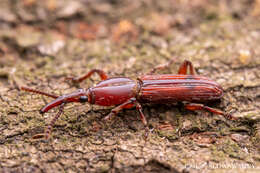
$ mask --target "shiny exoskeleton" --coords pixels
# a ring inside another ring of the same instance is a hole
[[[60,106],[60,112],[53,118],[46,131],[45,137],[48,138],[52,128],[55,122],[61,114],[66,103],[73,102],[87,103],[103,106],[116,106],[104,119],[106,120],[112,118],[112,116],[117,114],[120,110],[135,107],[138,111],[143,124],[147,127],[147,122],[142,110],[141,103],[169,103],[184,102],[185,109],[192,110],[206,110],[216,114],[222,115],[230,119],[234,118],[217,109],[211,108],[202,104],[203,103],[215,100],[219,100],[223,95],[223,90],[221,86],[214,81],[206,77],[196,75],[193,67],[191,61],[185,61],[181,66],[177,75],[170,74],[158,75],[143,75],[134,80],[126,77],[117,77],[109,78],[104,71],[96,69],[92,70],[82,77],[78,78],[69,78],[75,83],[80,82],[90,77],[93,73],[97,73],[101,77],[102,81],[95,86],[87,89],[80,89],[72,93],[61,96],[57,96],[25,87],[21,87],[21,89],[55,98],[54,100],[42,108],[39,112],[44,113],[55,107]],[[190,74],[186,74],[189,66]]]

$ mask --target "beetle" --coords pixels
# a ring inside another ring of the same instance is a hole
[[[127,77],[115,77],[109,78],[107,74],[103,71],[98,69],[93,69],[83,76],[78,78],[68,78],[75,83],[79,83],[88,78],[95,73],[99,75],[102,81],[95,86],[87,89],[80,89],[74,92],[60,96],[58,96],[26,87],[21,87],[22,90],[36,93],[56,99],[49,103],[40,110],[42,114],[47,112],[53,108],[59,106],[59,111],[50,123],[46,129],[45,134],[37,134],[35,138],[46,136],[44,137],[48,139],[55,122],[63,112],[64,105],[71,102],[88,103],[103,106],[116,106],[111,111],[104,119],[109,120],[120,111],[123,109],[127,109],[135,107],[139,113],[143,125],[147,128],[147,121],[141,107],[143,103],[168,103],[185,102],[184,107],[189,110],[195,111],[196,110],[205,110],[217,114],[222,115],[228,119],[236,119],[230,115],[225,113],[220,110],[206,106],[203,103],[221,99],[223,96],[223,88],[216,82],[204,76],[196,75],[192,63],[189,61],[185,60],[181,65],[177,74],[168,74],[152,75],[154,74],[143,75],[134,80]],[[190,73],[188,75],[188,67]]]

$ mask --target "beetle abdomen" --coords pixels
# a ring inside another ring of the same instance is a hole
[[[146,75],[139,78],[141,84],[141,88],[138,99],[142,102],[148,102],[159,103],[184,101],[195,102],[203,102],[220,99],[223,94],[223,90],[220,85],[213,81],[205,77],[196,75]]]

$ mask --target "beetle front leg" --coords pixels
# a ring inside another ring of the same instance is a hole
[[[195,74],[195,71],[193,66],[191,62],[187,60],[185,60],[181,65],[179,69],[178,74],[181,74],[186,75],[187,74],[187,70],[189,66],[189,68],[190,74],[193,75]]]
[[[212,108],[204,105],[203,104],[189,103],[187,104],[185,104],[185,108],[192,111],[199,110],[206,110],[213,113],[224,116],[227,119],[234,120],[238,119],[229,114],[227,114],[217,109]]]
[[[103,70],[97,69],[93,69],[86,74],[81,77],[76,78],[74,77],[68,77],[65,79],[70,80],[74,83],[79,83],[90,77],[95,73],[96,73],[100,76],[101,80],[105,80],[109,77],[108,76]]]

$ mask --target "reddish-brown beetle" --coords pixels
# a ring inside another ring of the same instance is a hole
[[[72,93],[61,96],[58,96],[25,87],[21,87],[21,89],[55,98],[56,99],[43,107],[39,112],[44,113],[55,107],[60,106],[60,109],[58,113],[52,120],[46,130],[45,137],[48,138],[51,131],[52,127],[63,111],[63,108],[66,103],[75,102],[94,104],[102,106],[117,106],[103,119],[107,120],[118,113],[120,110],[135,107],[138,111],[141,119],[145,127],[147,128],[147,122],[142,110],[141,103],[162,103],[185,102],[184,105],[187,110],[206,110],[210,112],[224,116],[229,119],[234,119],[232,116],[221,111],[204,105],[202,103],[218,100],[223,96],[223,90],[220,85],[206,77],[196,75],[193,67],[191,61],[184,61],[180,67],[177,75],[170,74],[156,75],[145,75],[138,77],[136,81],[126,77],[117,77],[109,78],[104,71],[96,69],[92,70],[82,77],[78,78],[70,78],[74,82],[80,82],[90,77],[93,73],[97,73],[101,77],[102,81],[95,86],[87,89],[80,89]],[[189,66],[190,75],[186,74]],[[38,135],[37,137],[42,136],[44,135]]]

